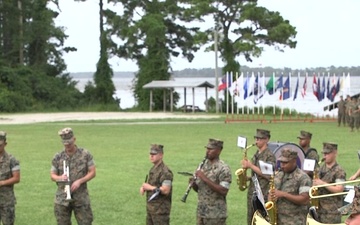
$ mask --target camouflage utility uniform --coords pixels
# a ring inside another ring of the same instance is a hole
[[[212,190],[206,183],[197,178],[196,183],[198,187],[198,199],[197,214],[198,220],[203,219],[210,221],[206,224],[222,225],[226,225],[227,211],[226,197]],[[221,160],[219,160],[212,164],[208,161],[207,159],[202,168],[202,170],[208,179],[229,189],[232,178],[230,169],[228,165]]]
[[[160,194],[149,202],[147,202],[147,211],[146,224],[149,225],[167,225],[170,223],[170,219],[172,188],[168,195],[164,195]],[[149,178],[148,183],[154,186],[159,187],[163,185],[170,185],[173,180],[173,174],[171,170],[162,162],[160,164],[151,168],[149,172]],[[154,192],[147,191],[146,196],[147,194],[147,201],[151,196]]]
[[[308,193],[311,186],[311,180],[309,176],[303,171],[296,167],[294,171],[290,173],[285,173],[281,171],[276,174],[274,180],[276,190],[287,192],[294,195],[298,195],[304,193]],[[298,205],[284,198],[279,198],[276,203],[277,213],[277,225],[302,225],[306,224],[307,211],[308,207],[307,205]]]
[[[93,220],[93,215],[90,203],[90,200],[86,182],[81,184],[79,188],[75,191],[71,193],[72,202],[66,201],[67,194],[64,191],[65,184],[59,183],[54,202],[55,204],[54,209],[56,218],[59,225],[71,225],[71,213],[73,209],[77,221],[79,225],[91,225]],[[84,149],[76,147],[76,152],[70,157],[63,151],[55,155],[52,161],[51,173],[52,172],[60,175],[64,173],[63,162],[65,161],[69,168],[69,175],[70,181],[74,181],[86,176],[88,172],[88,168],[94,166],[93,156],[90,153],[90,152]]]
[[[260,160],[267,163],[272,165],[272,168],[275,168],[276,160],[274,155],[271,150],[268,148],[261,152],[260,154],[259,150],[255,153],[251,160],[252,163],[259,168],[260,168],[259,160],[260,162]],[[247,220],[249,225],[251,225],[254,212],[253,206],[252,203],[252,197],[255,190],[255,187],[253,182],[250,178],[250,183],[248,188],[247,199],[247,212],[248,218]],[[259,183],[260,186],[265,199],[266,202],[267,200],[267,194],[269,190],[269,180],[270,176],[265,177],[257,176]],[[251,177],[255,174],[252,170]]]
[[[337,210],[343,206],[343,196],[339,195],[341,196],[336,196],[325,198],[319,199],[319,208],[318,212],[319,218],[322,223],[341,223],[341,213]],[[320,167],[320,179],[328,183],[332,183],[345,181],[346,174],[344,170],[336,162],[335,165],[328,169],[325,164]],[[330,192],[325,188],[319,188],[319,195],[330,194]]]
[[[346,122],[345,118],[346,114],[346,108],[345,104],[346,104],[344,100],[342,98],[338,103],[337,108],[338,106],[338,126],[340,126],[342,122],[344,127],[345,125],[346,127]]]
[[[0,189],[0,219],[4,225],[10,225],[14,224],[15,218],[15,208],[16,200],[14,192],[14,185],[9,185],[5,186],[1,186]],[[20,165],[18,160],[10,154],[6,153],[5,151],[2,157],[1,155],[0,162],[0,181],[2,180],[6,180],[12,177],[12,173],[16,171],[19,172],[20,170]]]

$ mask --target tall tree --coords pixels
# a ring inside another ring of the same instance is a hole
[[[168,80],[170,77],[171,63],[171,57],[178,57],[180,53],[190,61],[194,58],[193,52],[200,48],[196,35],[199,28],[195,27],[187,27],[180,21],[188,21],[185,5],[173,0],[151,0],[134,1],[130,0],[111,0],[123,6],[123,12],[120,16],[109,10],[106,12],[111,33],[115,35],[122,40],[119,47],[115,41],[112,42],[113,52],[118,56],[127,59],[136,60],[140,70],[136,74],[134,89],[134,95],[138,103],[140,109],[147,110],[149,107],[149,90],[143,90],[143,85],[154,80]],[[154,109],[162,109],[163,105],[162,100],[163,95],[162,90],[155,90],[153,99]]]
[[[194,7],[192,13],[199,18],[204,18],[210,15],[213,19],[214,26],[205,31],[209,34],[213,33],[216,28],[222,37],[219,42],[219,50],[222,60],[226,63],[223,68],[223,72],[230,71],[240,71],[240,64],[236,58],[241,55],[244,56],[247,61],[251,62],[253,57],[259,57],[262,53],[265,45],[273,46],[280,51],[284,51],[285,47],[295,48],[296,44],[295,37],[297,33],[295,28],[277,12],[271,11],[263,7],[257,5],[257,0],[229,0],[225,1],[215,0],[193,0]],[[212,44],[209,49],[214,49]]]
[[[108,40],[106,36],[108,34],[104,31],[103,0],[99,0],[99,16],[100,40],[99,38],[100,44],[100,58],[97,64],[97,69],[94,75],[94,81],[96,86],[95,88],[96,98],[98,101],[98,103],[102,103],[107,104],[115,103],[113,96],[115,92],[115,87],[112,80],[113,75],[113,71],[108,62]]]

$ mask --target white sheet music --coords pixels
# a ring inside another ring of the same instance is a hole
[[[255,188],[256,193],[258,198],[264,207],[265,210],[265,203],[263,194],[261,190],[261,188],[256,175],[255,174],[252,178]]]

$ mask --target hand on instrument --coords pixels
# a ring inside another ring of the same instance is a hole
[[[203,180],[204,178],[205,177],[206,177],[202,170],[197,170],[195,173],[195,177],[196,175],[197,179],[199,179]]]
[[[279,198],[283,197],[283,192],[279,190],[273,189],[275,190],[270,190],[269,192],[269,196],[268,196],[271,201],[275,201],[276,202]]]
[[[68,176],[65,174],[64,174],[60,176],[60,180],[65,181],[69,180],[68,179]]]
[[[313,179],[313,186],[322,185],[322,184],[326,184],[326,182],[325,182],[320,179]]]
[[[245,169],[250,168],[251,164],[251,162],[249,160],[245,159],[244,159],[241,161],[242,167],[243,168]]]

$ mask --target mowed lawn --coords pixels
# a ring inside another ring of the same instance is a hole
[[[155,123],[151,124],[104,122],[99,123],[93,122],[83,123],[75,122],[47,123],[28,125],[1,125],[1,129],[8,132],[8,143],[6,150],[14,155],[21,161],[21,182],[15,186],[17,199],[16,214],[16,224],[54,225],[53,202],[56,184],[50,180],[50,165],[54,154],[63,148],[57,133],[59,129],[69,126],[73,128],[77,139],[77,146],[86,148],[93,154],[97,169],[97,175],[88,185],[95,219],[93,225],[141,225],[145,224],[145,197],[139,194],[139,188],[152,165],[148,157],[150,143],[159,143],[164,145],[165,153],[164,160],[174,173],[172,210],[171,215],[171,225],[184,225],[195,224],[197,199],[197,195],[194,191],[190,192],[186,204],[180,201],[187,187],[188,177],[178,174],[179,171],[193,172],[205,155],[205,146],[209,138],[218,138],[224,140],[224,149],[220,158],[230,165],[233,177],[231,187],[227,197],[228,209],[228,224],[246,224],[246,192],[239,191],[234,173],[239,168],[243,153],[237,146],[237,135],[248,137],[248,144],[253,143],[256,128],[270,129],[271,133],[271,142],[291,142],[298,143],[297,137],[302,129],[312,132],[313,136],[312,146],[320,152],[324,141],[338,142],[339,150],[338,161],[349,177],[359,168],[359,161],[358,156],[360,132],[349,132],[348,128],[342,127],[338,128],[335,122],[331,123],[269,123],[265,124],[257,123],[235,123],[231,124],[206,122],[202,123]],[[248,153],[249,158],[253,155],[256,149],[252,147]]]

